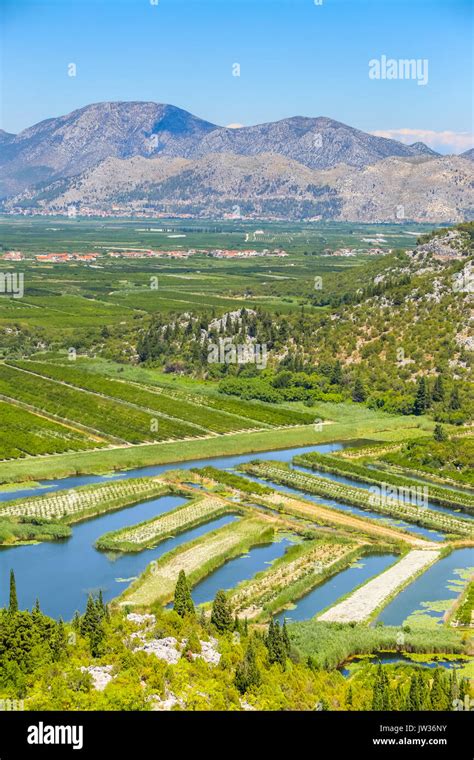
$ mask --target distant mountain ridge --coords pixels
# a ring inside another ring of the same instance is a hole
[[[233,153],[238,155],[281,154],[311,168],[328,168],[341,163],[362,167],[390,156],[414,156],[424,154],[428,147],[408,146],[393,140],[368,134],[325,117],[313,118],[295,117],[253,126],[235,129],[218,126],[171,105],[148,102],[105,102],[85,106],[66,115],[45,120],[15,135],[2,133],[0,160],[3,178],[1,189],[2,196],[20,192],[39,182],[49,182],[60,177],[75,175],[109,157],[128,158],[136,155],[150,157],[163,156],[196,159],[212,153]]]
[[[13,212],[23,209],[64,212],[70,206],[108,212],[115,205],[121,210],[201,216],[227,214],[237,206],[239,214],[272,218],[343,219],[366,221],[393,221],[397,208],[403,205],[405,218],[438,222],[460,221],[473,217],[474,205],[470,151],[459,157],[442,157],[421,142],[410,145],[369,134],[326,117],[311,118],[298,116],[254,126],[235,128],[220,127],[171,105],[148,102],[107,102],[89,105],[58,118],[47,119],[15,135],[0,131],[0,197],[4,199],[4,210]]]

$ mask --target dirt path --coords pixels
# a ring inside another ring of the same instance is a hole
[[[343,513],[315,503],[311,503],[283,495],[276,491],[274,495],[260,500],[273,506],[282,505],[284,510],[291,514],[307,517],[327,523],[355,529],[360,533],[403,541],[419,548],[436,548],[436,543],[420,538],[413,534],[380,524],[354,516],[349,513]]]

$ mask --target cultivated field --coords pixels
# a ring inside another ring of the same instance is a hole
[[[59,521],[67,523],[73,523],[100,513],[124,507],[142,501],[170,493],[170,487],[157,479],[149,478],[130,479],[84,486],[75,489],[62,491],[55,493],[4,502],[0,505],[0,517],[16,517],[39,518],[51,521]]]
[[[474,529],[472,523],[453,516],[408,503],[401,499],[392,499],[374,500],[371,492],[364,489],[354,487],[324,478],[290,469],[287,465],[276,462],[259,462],[241,465],[241,469],[251,474],[276,483],[280,483],[308,493],[314,494],[359,507],[366,510],[373,511],[447,533],[472,537]]]
[[[214,496],[202,496],[197,498],[185,505],[158,517],[127,528],[105,534],[97,542],[96,547],[102,550],[127,552],[140,551],[145,548],[154,546],[172,535],[176,535],[199,525],[210,521],[226,513],[237,510],[227,502]]]
[[[251,619],[259,616],[263,613],[274,613],[308,591],[318,583],[324,580],[331,572],[336,572],[353,559],[355,549],[361,551],[361,545],[356,542],[319,541],[304,543],[289,550],[265,572],[257,575],[254,579],[236,588],[231,597],[231,605],[239,617]]]
[[[229,559],[244,553],[255,545],[272,541],[273,529],[270,522],[264,519],[246,518],[212,532],[165,555],[156,562],[151,564],[142,576],[127,589],[120,597],[120,604],[146,606],[158,601],[165,604],[172,599],[176,583],[180,570],[184,570],[191,587]]]
[[[334,606],[319,616],[318,620],[328,622],[361,622],[365,620],[395,593],[416,575],[424,570],[431,564],[438,559],[440,552],[433,550],[414,550],[409,553],[393,566],[355,591],[347,598]]]

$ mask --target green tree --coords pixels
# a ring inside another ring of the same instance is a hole
[[[188,614],[194,614],[195,610],[193,601],[184,570],[180,570],[175,589],[173,610],[182,617],[184,617]]]
[[[57,662],[61,660],[66,650],[67,639],[66,634],[64,623],[61,617],[56,626],[56,630],[52,640],[52,645],[51,645],[53,661]]]
[[[10,571],[10,578],[9,601],[9,612],[13,614],[18,612],[18,605],[15,576],[12,568]]]
[[[460,409],[461,407],[461,403],[459,398],[459,394],[457,386],[454,386],[451,393],[449,403],[449,409],[456,411]]]
[[[355,382],[353,391],[352,396],[352,400],[355,402],[360,403],[365,401],[367,397],[367,394],[364,386],[360,378],[357,378]]]
[[[435,426],[433,434],[434,440],[438,442],[443,442],[443,441],[447,440],[447,436],[442,425],[438,423]]]
[[[270,620],[270,622],[266,639],[266,643],[268,651],[269,660],[270,664],[277,663],[284,667],[286,662],[287,653],[285,644],[278,621]]]
[[[256,656],[254,646],[252,641],[250,641],[247,647],[244,658],[237,666],[234,679],[235,686],[241,694],[243,694],[253,687],[258,687],[261,682],[261,675],[256,660]]]
[[[338,359],[333,366],[330,375],[330,383],[333,385],[341,385],[343,376],[342,373],[342,367],[341,363]]]
[[[413,409],[414,415],[420,415],[424,413],[428,407],[429,400],[428,399],[428,395],[426,381],[424,377],[420,377],[418,381],[417,389]]]
[[[82,635],[86,637],[89,641],[92,656],[96,657],[101,654],[102,644],[105,637],[105,632],[103,625],[104,612],[99,602],[89,595],[84,616],[82,617],[80,631]]]
[[[436,402],[443,401],[445,396],[444,389],[443,380],[441,375],[437,375],[433,388],[432,396],[432,400]]]
[[[291,649],[291,644],[288,632],[286,621],[286,618],[283,623],[282,630],[282,638],[283,644],[285,648],[286,655],[289,656]]]
[[[219,590],[217,593],[213,603],[211,615],[211,623],[221,632],[232,631],[234,622],[231,608],[224,590]]]

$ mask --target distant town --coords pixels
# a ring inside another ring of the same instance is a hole
[[[39,262],[58,263],[81,262],[90,264],[105,257],[116,259],[169,258],[176,259],[185,259],[195,255],[204,255],[215,258],[224,259],[235,259],[272,256],[285,257],[289,254],[280,248],[272,250],[266,249],[260,251],[249,249],[245,250],[225,249],[215,249],[161,250],[126,248],[121,248],[108,251],[83,253],[69,252],[55,252],[36,254],[27,254],[18,250],[6,252],[0,255],[0,259],[7,261],[35,260]]]

